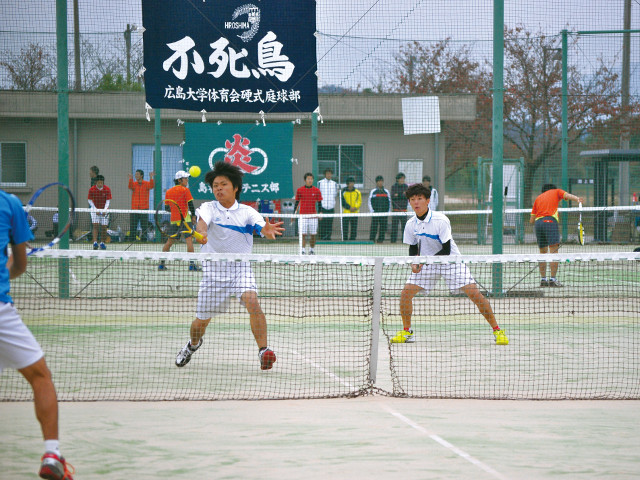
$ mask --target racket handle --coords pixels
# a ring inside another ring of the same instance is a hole
[[[192,235],[198,243],[204,244],[206,243],[204,240],[204,236],[198,232],[194,230],[193,231]]]

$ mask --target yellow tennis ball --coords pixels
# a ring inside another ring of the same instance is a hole
[[[200,175],[201,171],[200,167],[196,166],[192,166],[189,170],[191,177],[197,177]]]

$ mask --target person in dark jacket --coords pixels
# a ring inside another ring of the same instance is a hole
[[[408,187],[405,182],[405,174],[401,172],[396,175],[396,182],[391,189],[391,199],[393,212],[406,212],[408,203],[405,194]],[[398,232],[398,225],[400,228],[401,236],[407,221],[407,215],[402,216],[391,216],[391,226],[390,239],[391,243],[396,243]]]
[[[390,212],[391,210],[391,196],[388,190],[383,186],[384,180],[382,176],[378,175],[376,178],[376,188],[371,190],[368,202],[370,211],[375,213]],[[370,240],[378,243],[382,243],[386,234],[388,217],[384,216],[376,216],[372,218],[370,232]]]

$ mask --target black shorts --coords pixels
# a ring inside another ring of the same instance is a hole
[[[180,227],[181,223],[175,223],[171,222],[166,228],[164,233],[168,236],[175,236],[176,239],[180,239],[182,235],[178,233],[182,231]]]
[[[534,225],[538,246],[542,248],[561,243],[560,239],[558,223],[554,217],[548,216],[536,220]]]

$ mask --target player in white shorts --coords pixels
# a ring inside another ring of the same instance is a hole
[[[391,343],[415,343],[415,336],[410,324],[413,311],[413,297],[422,291],[428,294],[435,286],[439,279],[443,278],[451,292],[462,291],[471,299],[493,329],[494,337],[497,344],[502,345],[508,344],[506,333],[499,328],[489,301],[481,293],[468,267],[463,264],[433,265],[411,264],[412,272],[401,293],[400,304],[400,311],[404,327],[391,339]],[[403,242],[410,245],[409,256],[452,255],[459,255],[460,251],[452,237],[449,219],[444,214],[432,211],[428,208],[430,197],[430,190],[421,184],[414,184],[407,189],[406,194],[415,215],[406,223]]]
[[[242,186],[242,172],[236,166],[223,162],[217,162],[212,170],[205,175],[205,182],[211,186],[216,200],[202,204],[196,211],[197,221],[196,229],[206,240],[201,251],[211,253],[229,253],[250,254],[252,250],[254,232],[272,240],[283,232],[282,222],[271,223],[252,208],[238,202]],[[262,370],[270,370],[277,357],[267,343],[267,328],[266,319],[258,300],[255,277],[248,262],[223,262],[205,261],[203,265],[203,276],[199,288],[195,320],[191,324],[189,340],[176,356],[176,365],[183,368],[190,360],[191,356],[202,344],[202,338],[212,317],[225,312],[232,296],[236,296],[249,312],[251,329],[259,349],[260,366]]]
[[[30,384],[33,390],[36,416],[40,423],[44,440],[45,452],[41,460],[39,475],[43,478],[58,480],[72,480],[73,467],[66,463],[59,450],[58,431],[58,407],[55,388],[40,345],[23,322],[15,308],[10,293],[10,279],[16,278],[26,271],[27,263],[27,242],[33,239],[33,235],[29,228],[26,215],[18,198],[0,190],[0,372],[5,368],[12,368],[18,370]],[[8,255],[8,245],[11,244],[12,254]]]
[[[305,235],[316,235],[318,230],[318,217],[311,218],[307,218],[303,217],[298,220],[299,222],[300,234]]]

